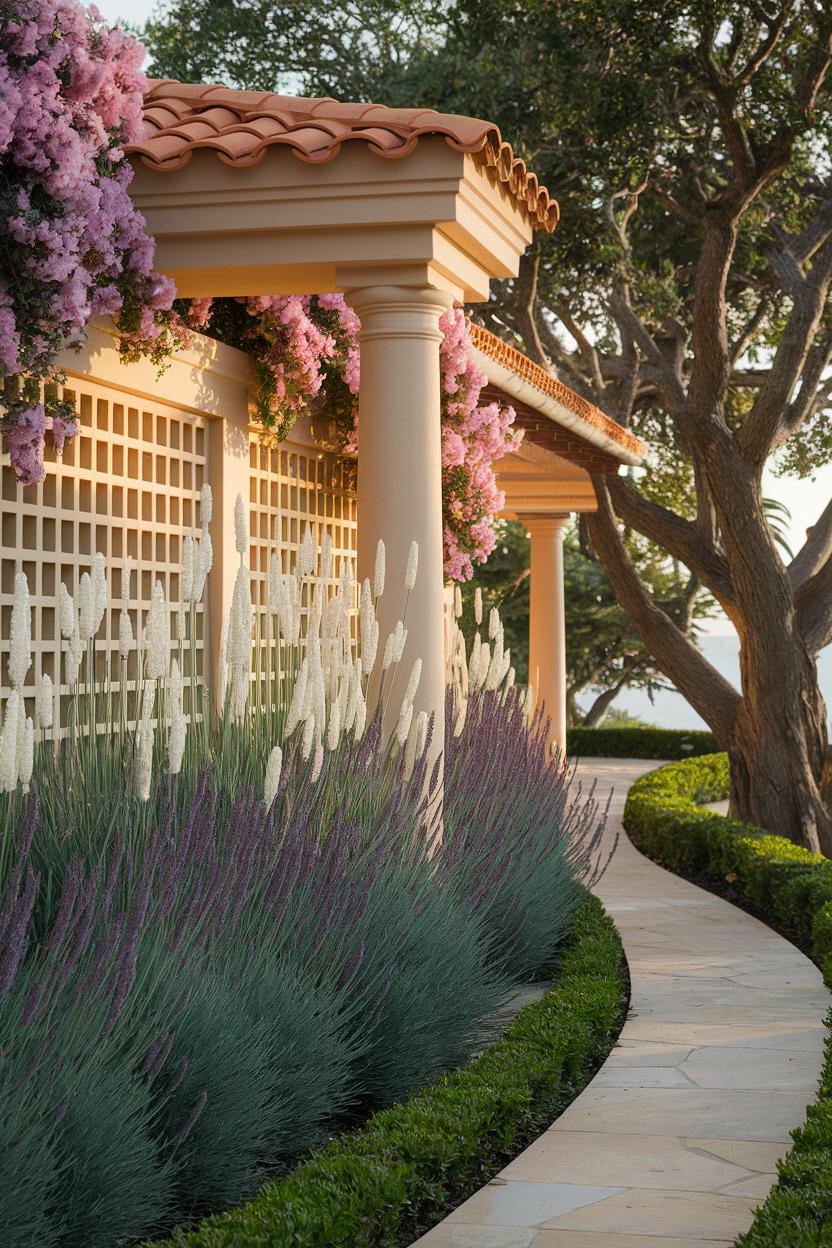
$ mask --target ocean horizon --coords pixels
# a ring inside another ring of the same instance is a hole
[[[652,703],[646,691],[627,689],[615,700],[614,706],[659,727],[686,729],[706,729],[707,725],[677,690],[657,690]],[[738,689],[740,682],[739,659],[739,640],[735,634],[709,634],[698,638],[698,647],[711,664]],[[821,688],[829,713],[832,718],[832,647],[828,647],[820,653],[818,663]],[[589,706],[589,699],[585,699],[585,705]]]

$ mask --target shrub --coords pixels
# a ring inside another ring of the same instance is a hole
[[[530,726],[516,690],[504,695],[485,689],[470,692],[464,733],[454,736],[455,712],[453,694],[449,688],[446,715],[446,794],[443,835],[436,857],[437,866],[482,918],[495,953],[515,979],[531,978],[548,968],[579,900],[578,878],[587,876],[603,830],[603,820],[594,801],[569,804],[568,773],[549,749],[546,726],[539,716]]]
[[[716,740],[710,732],[693,730],[683,731],[651,727],[591,728],[576,726],[567,731],[567,754],[571,757],[607,757],[676,760],[707,754],[717,750]]]
[[[738,899],[762,914],[765,920],[804,949],[821,966],[827,986],[832,988],[832,861],[750,825],[698,809],[696,804],[728,796],[728,764],[726,755],[713,755],[660,768],[637,781],[629,791],[623,823],[636,845],[651,857],[675,871],[706,883],[730,884]],[[811,1248],[827,1242],[832,1223],[832,1035],[827,1041],[825,1067],[817,1103],[808,1107],[806,1124],[793,1132],[793,1148],[778,1165],[779,1181],[757,1212],[751,1229],[737,1240],[737,1248]]]
[[[553,986],[541,1000],[526,1007],[507,1028],[503,1036],[470,1064],[411,1096],[407,1102],[378,1113],[357,1132],[337,1140],[281,1180],[267,1184],[252,1202],[210,1219],[192,1231],[179,1230],[168,1240],[145,1248],[307,1248],[391,1248],[410,1239],[492,1176],[495,1170],[544,1127],[574,1098],[604,1059],[620,1027],[624,993],[622,950],[613,926],[596,899],[587,895],[574,921]]]

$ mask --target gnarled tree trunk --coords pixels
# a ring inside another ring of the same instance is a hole
[[[768,633],[759,620],[754,641],[741,637],[742,698],[727,747],[731,774],[730,815],[791,838],[811,850],[832,856],[832,822],[822,794],[827,748],[826,708],[818,685],[815,661],[797,637],[786,638],[775,625]],[[753,655],[762,650],[764,662],[756,662]]]

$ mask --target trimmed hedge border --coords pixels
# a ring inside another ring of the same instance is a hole
[[[704,886],[710,885],[758,915],[807,953],[822,970],[825,983],[832,989],[832,861],[751,825],[700,809],[699,804],[724,799],[728,794],[728,762],[725,754],[715,754],[665,766],[639,779],[630,789],[624,812],[624,825],[635,845],[651,859]],[[830,1033],[817,1102],[808,1108],[806,1124],[792,1132],[793,1148],[778,1165],[779,1180],[757,1212],[751,1229],[736,1241],[737,1248],[814,1248],[832,1244],[832,1037]],[[832,1011],[826,1025],[832,1028]]]
[[[712,734],[706,731],[684,731],[651,727],[635,728],[586,728],[578,726],[567,730],[567,755],[579,757],[604,757],[678,760],[708,754],[716,750],[717,744]]]
[[[191,1231],[180,1230],[144,1248],[396,1248],[413,1240],[490,1179],[499,1168],[541,1132],[578,1094],[608,1055],[623,1022],[626,993],[626,973],[622,947],[613,924],[597,899],[587,894],[578,912],[553,985],[543,998],[526,1006],[510,1023],[500,1038],[470,1063],[400,1103],[373,1115],[363,1127],[330,1143],[282,1179],[267,1183],[255,1198],[233,1210],[208,1218]]]

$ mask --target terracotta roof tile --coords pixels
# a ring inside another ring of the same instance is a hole
[[[407,156],[423,136],[440,135],[456,150],[471,154],[490,179],[504,183],[526,210],[534,226],[551,232],[558,220],[558,204],[502,138],[498,127],[486,121],[419,108],[391,108],[371,103],[345,103],[326,98],[308,98],[250,91],[239,91],[212,84],[184,84],[170,80],[150,80],[145,98],[143,139],[126,149],[138,155],[147,166],[160,171],[175,171],[187,163],[196,149],[211,148],[224,162],[244,168],[261,160],[268,146],[285,145],[300,159],[315,163],[333,159],[346,141],[364,141],[373,153],[388,159]]]
[[[521,352],[505,342],[490,331],[475,322],[469,322],[470,335],[474,347],[579,417],[586,423],[604,434],[632,455],[644,456],[648,449],[637,437],[591,403],[566,386]]]

